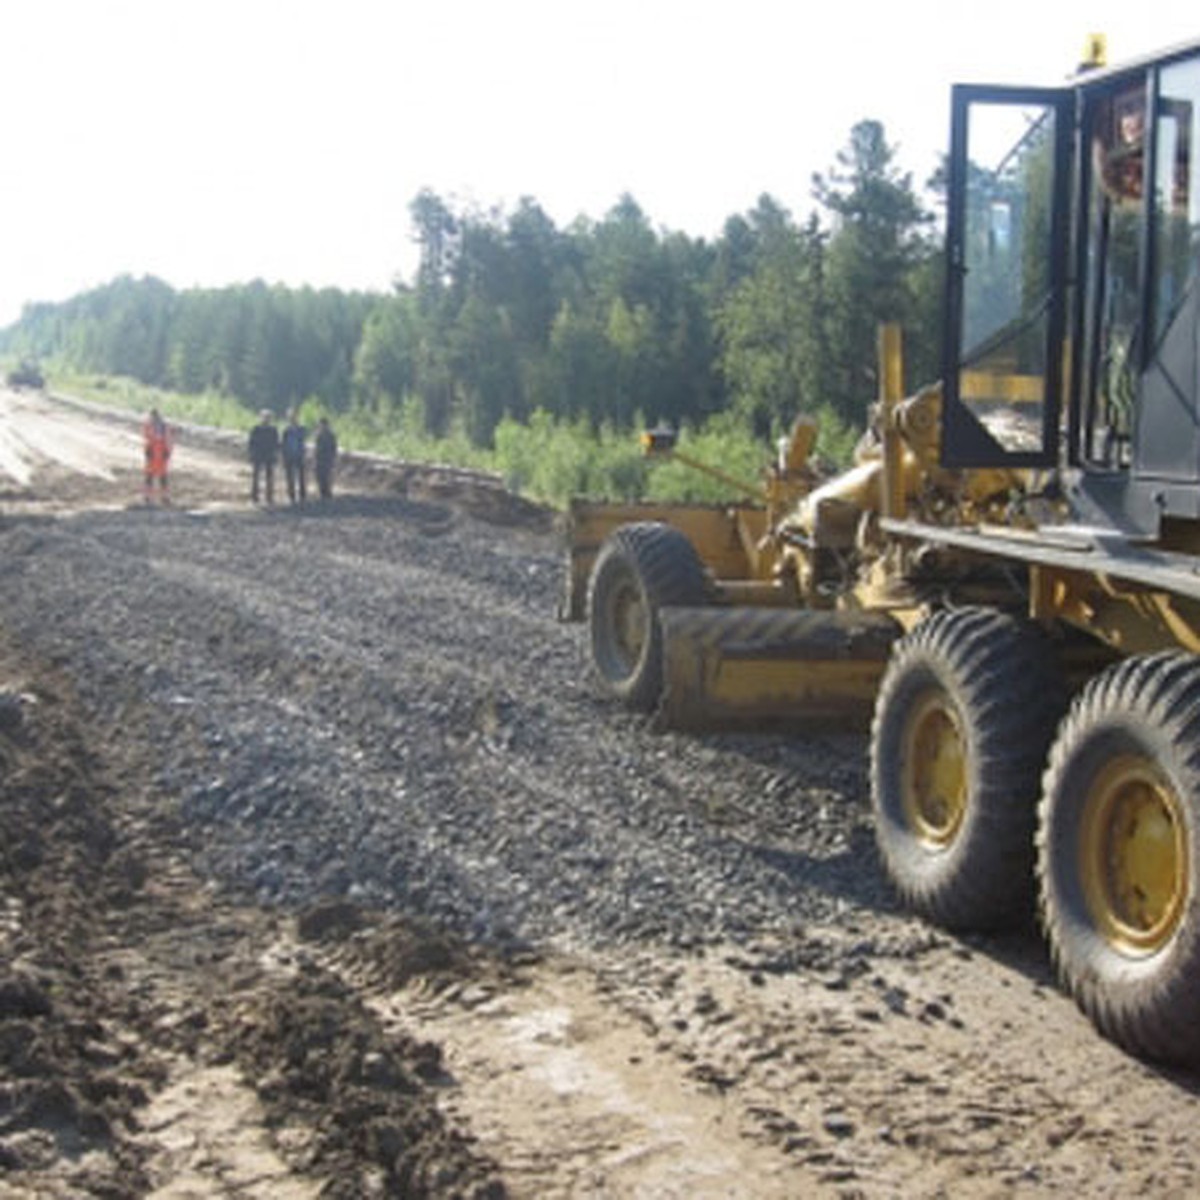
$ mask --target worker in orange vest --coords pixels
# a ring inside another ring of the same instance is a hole
[[[143,425],[144,459],[144,503],[152,504],[154,487],[157,480],[161,504],[170,505],[168,467],[172,449],[172,432],[155,407],[149,413]]]

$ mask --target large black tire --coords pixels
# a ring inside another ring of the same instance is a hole
[[[1200,663],[1192,656],[1172,653],[1128,659],[1092,680],[1075,700],[1054,744],[1044,779],[1037,842],[1041,918],[1061,983],[1103,1034],[1137,1054],[1165,1061],[1200,1065]]]
[[[906,906],[942,926],[958,930],[1006,928],[1029,920],[1033,910],[1034,827],[1040,777],[1055,725],[1065,705],[1064,691],[1049,642],[1036,628],[993,610],[978,608],[936,614],[896,643],[878,695],[872,730],[871,784],[877,845],[888,876]]]
[[[700,606],[710,601],[710,587],[705,568],[690,541],[680,531],[660,522],[639,522],[620,527],[607,539],[597,558],[589,582],[587,606],[592,666],[605,691],[632,709],[650,712],[658,703],[662,692],[662,634],[658,611],[665,606]]]

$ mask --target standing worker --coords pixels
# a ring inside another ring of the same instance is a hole
[[[279,456],[280,438],[270,410],[262,409],[259,422],[250,432],[248,446],[252,469],[252,503],[258,503],[260,491],[260,476],[265,482],[265,496],[267,505],[273,505],[273,487],[275,462]]]
[[[288,496],[290,504],[303,503],[306,498],[305,475],[305,450],[306,428],[298,423],[298,411],[294,408],[289,411],[287,424],[283,431],[281,446]]]
[[[152,408],[146,418],[142,428],[144,451],[144,480],[143,501],[146,505],[153,503],[153,493],[156,480],[159,488],[160,503],[170,505],[168,468],[172,447],[172,432],[156,408]]]
[[[315,470],[320,497],[324,500],[330,499],[332,494],[332,477],[338,451],[337,440],[326,417],[321,417],[315,439]]]

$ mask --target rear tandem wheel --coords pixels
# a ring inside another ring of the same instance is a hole
[[[1005,928],[1028,918],[1032,911],[1035,808],[1046,750],[1063,706],[1062,688],[1050,646],[1034,627],[991,609],[971,608],[935,614],[897,642],[879,692],[872,729],[871,784],[876,839],[886,872],[907,908],[950,929]]]
[[[592,666],[605,690],[631,708],[648,712],[658,704],[662,689],[662,631],[657,610],[667,606],[702,606],[710,601],[710,588],[704,565],[686,535],[662,522],[639,522],[620,527],[610,535],[598,556],[589,581],[587,607]]]
[[[1037,841],[1042,923],[1062,985],[1103,1034],[1135,1053],[1177,1063],[1200,1064],[1200,725],[1200,663],[1187,654],[1169,653],[1123,660],[1090,682],[1076,699],[1054,745],[1044,780]]]

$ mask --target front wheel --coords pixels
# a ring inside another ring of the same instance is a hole
[[[658,610],[670,606],[696,606],[708,603],[710,596],[707,573],[691,542],[680,531],[660,522],[637,522],[619,528],[607,539],[597,559],[589,581],[587,606],[592,665],[604,689],[632,709],[651,711],[660,699],[662,688],[662,634]]]
[[[1054,745],[1044,780],[1037,842],[1042,921],[1061,983],[1102,1033],[1134,1053],[1166,1061],[1200,1064],[1200,757],[1200,665],[1190,656],[1172,653],[1125,660],[1091,681],[1075,701]]]
[[[1035,628],[991,609],[974,608],[936,614],[897,642],[879,692],[872,729],[871,783],[876,839],[885,870],[906,907],[950,929],[987,929],[1017,924],[1032,914],[1034,822],[1039,780],[1048,744],[1062,707],[1062,690],[1049,644]]]

